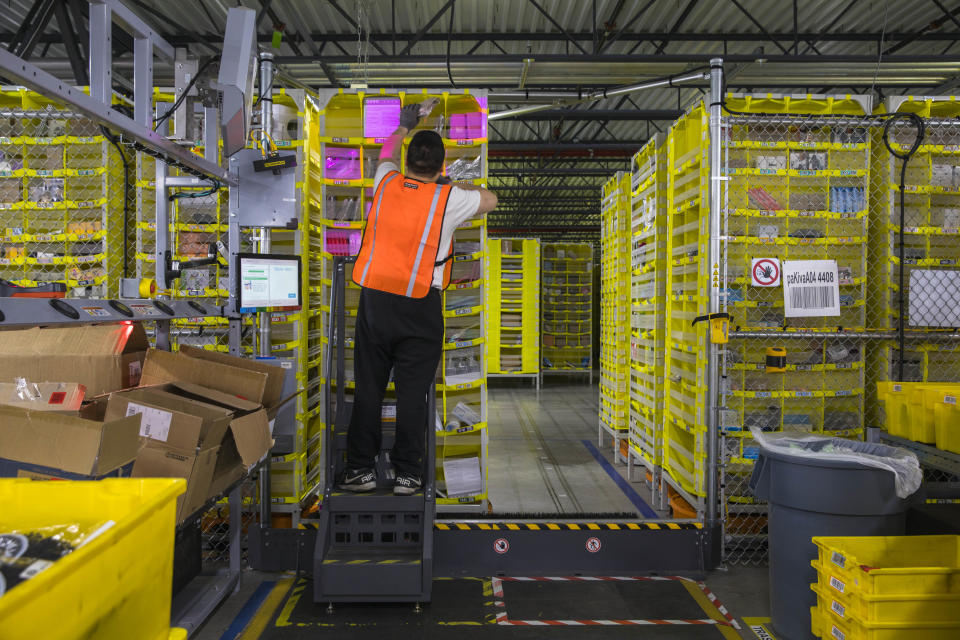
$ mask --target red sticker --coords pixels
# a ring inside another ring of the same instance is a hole
[[[48,404],[63,404],[66,396],[65,392],[60,391],[51,393],[50,398]]]
[[[600,550],[602,545],[600,540],[595,537],[590,537],[586,542],[586,548],[588,552],[592,553],[596,553]]]
[[[504,554],[508,552],[510,546],[508,541],[504,538],[498,538],[493,545],[495,552],[499,554]]]

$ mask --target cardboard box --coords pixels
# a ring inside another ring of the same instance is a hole
[[[201,507],[207,499],[220,493],[240,478],[248,467],[261,459],[272,447],[266,413],[259,404],[187,382],[177,381],[151,387],[144,387],[110,395],[105,415],[108,419],[137,413],[143,416],[140,433],[146,444],[138,456],[133,469],[133,477],[184,477],[188,483],[187,492],[178,498],[178,521],[183,521]]]
[[[239,368],[263,374],[267,376],[261,403],[267,411],[269,419],[273,419],[281,405],[285,403],[287,399],[282,397],[284,382],[287,370],[280,366],[271,365],[259,360],[237,357],[222,353],[185,345],[180,347],[180,353],[189,357],[205,361]]]
[[[230,411],[232,418],[220,444],[220,451],[208,494],[210,496],[219,494],[241,477],[247,469],[265,456],[273,445],[267,413],[260,404],[246,399],[187,381],[173,380],[165,382],[159,389],[172,393],[183,398],[209,404]],[[157,370],[150,374],[156,376]]]
[[[149,386],[171,382],[184,382],[204,386],[212,390],[231,395],[260,405],[263,401],[269,376],[265,373],[217,362],[191,357],[183,353],[174,353],[150,348],[146,355],[140,382],[141,386]]]
[[[76,480],[128,476],[141,445],[139,435],[141,419],[139,415],[105,421],[89,418],[96,415],[99,408],[95,406],[80,416],[52,412],[27,410],[17,407],[0,405],[0,477],[58,478]]]
[[[61,381],[82,384],[90,397],[125,388],[136,386],[139,382],[148,341],[141,323],[111,323],[113,324],[39,328],[0,331],[0,382],[13,382],[15,377],[22,377],[35,382]]]
[[[21,389],[16,383],[0,383],[0,404],[38,411],[75,412],[80,410],[85,394],[85,389],[83,385],[77,383],[57,382],[45,382],[37,383],[26,381],[25,388]]]

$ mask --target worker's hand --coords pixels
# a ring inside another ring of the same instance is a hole
[[[414,104],[403,107],[400,112],[399,125],[409,130],[413,130],[419,122],[420,118],[419,112],[420,108],[420,104]]]
[[[451,184],[452,182],[451,178],[450,177],[445,175],[442,175],[436,179],[436,184],[442,185]]]

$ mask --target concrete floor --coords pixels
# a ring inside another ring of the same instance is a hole
[[[528,385],[506,387],[506,380],[489,390],[489,494],[495,513],[526,514],[576,514],[636,512],[636,508],[597,462],[584,441],[596,447],[598,443],[598,398],[596,386],[579,385],[549,386],[542,388],[539,401]],[[605,438],[605,445],[600,451],[608,461],[612,461],[612,446],[609,438]],[[650,505],[649,494],[637,483],[633,486]],[[626,467],[621,465],[617,470],[626,477]]]
[[[527,385],[501,386],[489,391],[489,493],[495,512],[505,514],[563,514],[637,512],[636,506],[596,460],[586,443],[597,446],[597,387],[585,385],[549,385],[542,390],[538,401],[535,391]],[[765,617],[769,614],[767,568],[726,567],[709,574],[705,581],[707,586],[742,624],[742,617]],[[194,637],[203,640],[219,640],[224,634],[261,582],[280,579],[281,575],[249,571],[244,574],[239,592],[228,598]],[[672,637],[654,627],[636,631],[638,636]],[[650,505],[650,495],[640,481],[629,485]],[[612,448],[608,439],[601,452],[605,460],[612,461]],[[744,624],[740,633],[743,638],[757,638]],[[626,478],[626,467],[618,464],[615,472]]]

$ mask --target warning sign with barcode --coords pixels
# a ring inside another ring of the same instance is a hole
[[[786,261],[782,263],[783,271],[782,279],[784,295],[785,317],[807,317],[840,316],[840,304],[838,266],[835,260],[803,260],[801,261]]]

